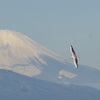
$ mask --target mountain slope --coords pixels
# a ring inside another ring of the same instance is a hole
[[[0,62],[1,68],[5,69],[9,69],[19,73],[22,74],[29,76],[37,75],[41,73],[41,66],[40,66],[41,64],[46,65],[47,65],[45,61],[45,60],[42,59],[41,56],[42,55],[48,56],[55,59],[59,60],[60,59],[62,61],[60,57],[56,54],[52,52],[41,46],[37,43],[26,36],[18,32],[7,30],[0,30]],[[31,64],[31,61],[34,60],[34,64]]]
[[[95,87],[100,89],[100,71],[90,67],[86,66],[79,65],[79,69],[77,71],[74,66],[66,59],[45,48],[39,44],[32,40],[26,36],[18,32],[9,30],[0,30],[0,69],[4,69],[13,71],[14,72],[31,77],[34,77],[40,79],[58,83],[63,84],[70,84],[83,85]]]
[[[33,99],[36,100],[67,100],[65,99],[72,100],[100,100],[100,90],[97,90],[93,88],[80,86],[71,85],[67,86],[54,83],[46,81],[36,79],[32,78],[22,75],[15,73],[11,71],[5,70],[0,70],[0,100],[10,100],[14,99],[15,100],[30,100],[28,99],[33,100]]]

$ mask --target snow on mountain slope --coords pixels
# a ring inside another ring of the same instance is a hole
[[[12,70],[21,74],[23,74],[29,76],[37,75],[41,73],[41,66],[40,66],[41,64],[46,65],[48,64],[41,58],[41,54],[42,55],[48,56],[59,61],[63,62],[64,60],[64,59],[51,51],[43,47],[37,43],[26,36],[18,32],[9,30],[0,30],[0,67],[1,69],[5,69]],[[31,64],[31,62],[33,59],[34,61],[37,65],[37,66],[33,64]]]
[[[23,59],[24,57],[24,61],[26,59],[27,61],[27,58],[31,57],[35,58],[34,57],[38,58],[41,63],[46,64],[45,61],[44,61],[41,59],[40,59],[39,55],[43,54],[54,58],[58,59],[58,55],[57,55],[54,53],[41,46],[37,43],[26,36],[20,33],[14,31],[6,30],[1,30],[0,33],[0,47],[2,50],[2,52],[5,48],[6,50],[6,52],[8,55],[9,56]]]

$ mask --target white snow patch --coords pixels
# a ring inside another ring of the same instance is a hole
[[[61,70],[60,72],[59,70],[59,75],[62,76],[72,79],[76,77],[77,75],[67,71],[63,70]]]
[[[43,72],[41,70],[32,65],[28,65],[26,66],[18,66],[14,67],[8,66],[0,66],[0,69],[4,69],[11,70],[14,72],[19,73],[23,75],[29,76],[30,77],[41,74]]]
[[[62,76],[57,77],[60,79],[62,79]]]

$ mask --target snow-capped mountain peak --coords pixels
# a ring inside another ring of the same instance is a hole
[[[51,51],[45,48],[37,43],[33,40],[32,40],[26,36],[18,32],[9,30],[0,30],[0,48],[3,49],[7,48],[7,47],[13,50],[13,53],[18,56],[21,55],[21,57],[25,56],[24,57],[30,56],[28,57],[33,56],[37,57],[42,54],[47,55],[54,58],[58,59],[59,58],[58,55]],[[21,54],[15,54],[18,53],[19,53]]]
[[[9,69],[14,71],[25,75],[30,76],[36,75],[41,73],[41,67],[40,65],[42,64],[46,66],[47,64],[45,60],[40,56],[44,56],[49,57],[53,59],[57,60],[61,62],[65,60],[64,59],[58,55],[51,51],[45,48],[39,44],[35,42],[35,41],[20,33],[15,31],[7,30],[0,30],[0,68],[3,69]],[[24,67],[22,66],[23,64],[24,66]],[[12,67],[15,66],[17,67]],[[34,65],[33,63],[34,61]]]

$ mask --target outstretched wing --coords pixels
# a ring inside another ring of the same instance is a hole
[[[72,54],[72,56],[76,56],[75,52],[71,44],[70,49],[70,50]]]
[[[78,60],[75,52],[71,44],[70,46],[70,50],[72,54],[72,59],[73,57],[75,67],[78,68]]]
[[[76,68],[78,68],[78,62],[77,58],[74,58],[74,63]]]

